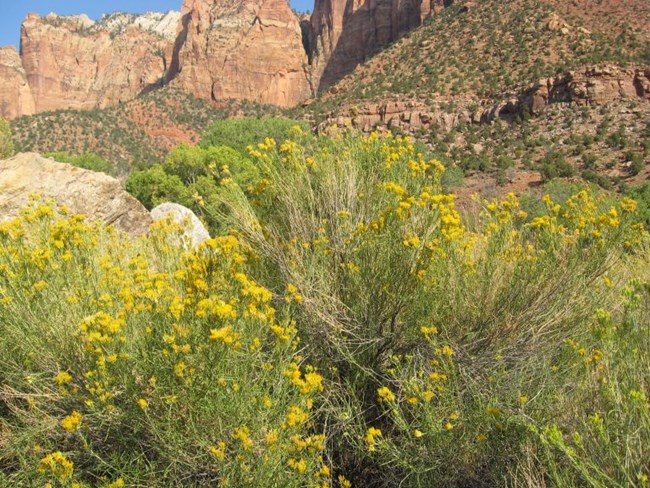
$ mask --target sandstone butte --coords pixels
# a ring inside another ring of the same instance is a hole
[[[49,110],[102,108],[122,102],[167,83],[174,84],[200,98],[209,100],[242,99],[281,106],[293,106],[326,88],[351,71],[368,57],[413,28],[450,0],[316,0],[310,21],[302,20],[290,9],[288,0],[183,0],[181,12],[149,13],[140,16],[118,13],[109,15],[96,22],[84,15],[68,16],[28,14],[21,27],[21,55],[12,47],[0,49],[0,115],[10,118]]]

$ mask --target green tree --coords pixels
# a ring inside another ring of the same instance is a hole
[[[145,171],[138,171],[131,174],[127,180],[126,185],[127,191],[140,201],[146,208],[150,209],[161,203],[168,201],[174,202],[189,207],[192,205],[192,198],[189,190],[178,176],[167,174],[161,165],[156,165]]]

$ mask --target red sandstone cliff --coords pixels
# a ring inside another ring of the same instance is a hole
[[[51,14],[45,17],[29,13],[22,26],[20,58],[13,48],[0,49],[0,114],[10,118],[25,114],[60,109],[86,109],[101,108],[131,99],[167,81],[201,98],[210,100],[241,99],[281,106],[293,106],[338,80],[371,55],[421,23],[428,16],[451,0],[316,0],[314,12],[309,22],[299,19],[289,6],[288,0],[184,0],[181,13],[135,15],[116,13],[95,22],[83,15],[67,17]]]
[[[450,4],[452,0],[316,0],[311,21],[311,53],[312,75],[320,91],[330,86],[350,72],[360,63],[409,31],[418,26],[429,16]]]
[[[8,118],[13,118],[20,115],[32,115],[35,111],[35,105],[32,93],[28,83],[26,74],[23,68],[22,63],[17,51],[13,46],[0,48],[0,114]]]
[[[287,0],[184,0],[175,56],[169,78],[178,86],[201,98],[219,100],[232,98],[249,100],[282,106],[292,106],[310,95],[307,66],[308,60],[304,46],[298,17],[291,10]]]
[[[174,40],[135,22],[136,16],[117,14],[107,17],[100,23],[96,23],[84,16],[62,17],[51,14],[45,17],[29,14],[22,25],[21,36],[21,52],[22,62],[35,102],[35,108],[37,112],[66,108],[83,109],[101,108],[131,99],[141,92],[154,86],[164,77]],[[148,14],[164,20],[164,14]],[[171,26],[173,32],[175,21]]]

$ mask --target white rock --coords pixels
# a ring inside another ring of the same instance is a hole
[[[179,204],[168,202],[159,205],[151,210],[151,216],[154,222],[162,220],[171,217],[172,221],[185,226],[185,231],[184,235],[190,242],[190,247],[194,248],[211,237],[205,227],[195,214],[189,209]]]

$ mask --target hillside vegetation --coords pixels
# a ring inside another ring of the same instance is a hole
[[[646,3],[638,0],[627,0],[620,2],[543,2],[531,0],[498,1],[494,0],[480,0],[469,2],[457,2],[428,19],[423,26],[415,30],[366,62],[322,97],[322,101],[314,105],[315,110],[327,110],[351,101],[390,99],[396,95],[432,102],[441,97],[447,99],[499,99],[518,92],[532,82],[585,65],[606,62],[624,65],[635,64],[650,65],[650,35],[645,27],[650,20],[650,12]],[[637,21],[626,24],[611,4],[616,4]],[[574,7],[558,7],[555,3]],[[599,5],[598,13],[591,11]]]
[[[16,150],[21,152],[32,151],[43,153],[64,152],[75,155],[94,152],[117,168],[114,173],[128,174],[134,166],[148,166],[163,159],[169,151],[182,143],[197,143],[201,133],[210,123],[233,115],[277,113],[278,109],[242,102],[228,101],[217,107],[182,91],[167,87],[148,93],[128,102],[112,107],[88,111],[62,110],[21,117],[12,121],[12,129]]]
[[[35,198],[19,219],[0,224],[0,372],[0,484],[11,486],[266,486],[270,487],[509,486],[647,486],[650,473],[645,450],[650,438],[648,399],[650,288],[647,275],[649,236],[638,223],[636,203],[580,188],[568,196],[519,201],[514,195],[480,204],[480,212],[463,215],[455,208],[455,196],[441,191],[445,167],[400,137],[341,133],[315,137],[296,125],[284,139],[267,138],[246,149],[257,171],[245,189],[237,182],[237,172],[220,175],[217,205],[210,210],[218,234],[199,248],[185,251],[178,243],[178,226],[161,221],[147,238],[133,239]]]

